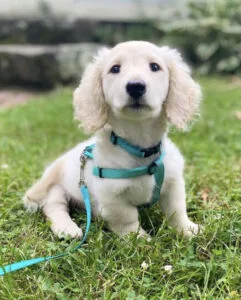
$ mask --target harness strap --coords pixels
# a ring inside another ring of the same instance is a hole
[[[94,175],[101,178],[110,178],[114,179],[127,178],[132,178],[148,174],[150,174],[150,175],[154,174],[154,167],[156,170],[156,166],[155,166],[149,171],[148,172],[149,166],[145,166],[143,167],[139,167],[131,169],[114,169],[95,167],[93,169],[93,175]]]
[[[160,198],[160,194],[161,188],[164,180],[164,176],[165,170],[163,162],[158,168],[155,174],[154,173],[155,181],[155,185],[153,191],[152,197],[152,201],[149,203],[148,203],[138,206],[139,211],[140,210],[144,208],[149,208],[153,206],[153,205],[157,203]]]
[[[95,167],[93,169],[93,175],[97,176],[101,178],[110,178],[114,179],[123,178],[134,178],[140,176],[150,174],[148,175],[153,175],[154,173],[155,182],[154,191],[153,189],[152,199],[150,203],[145,204],[138,206],[138,209],[148,208],[154,205],[160,198],[160,193],[161,189],[164,179],[165,167],[164,169],[163,159],[165,155],[165,154],[164,150],[161,155],[148,166],[144,166],[136,168],[128,169],[111,169],[107,168]],[[93,148],[93,144],[90,148],[85,150],[85,155],[89,151],[93,152],[92,151]],[[90,157],[89,154],[88,157]]]
[[[128,142],[124,139],[119,136],[117,136],[113,131],[111,132],[110,141],[111,141],[113,145],[117,145],[124,149],[124,150],[128,152],[128,153],[140,158],[145,158],[158,153],[161,151],[161,147],[162,143],[161,141],[156,145],[152,147],[146,148],[142,148],[136,145],[133,145]]]
[[[164,151],[161,156],[152,162],[151,164],[147,166],[143,166],[135,168],[129,169],[116,169],[108,168],[94,167],[93,170],[93,175],[94,175],[101,178],[111,178],[115,179],[124,178],[132,178],[140,176],[149,174],[150,175],[156,174],[157,171],[159,167],[163,164],[162,162],[164,155]]]
[[[91,207],[90,198],[88,190],[88,189],[85,185],[81,187],[81,192],[84,200],[86,211],[86,228],[85,233],[81,241],[78,246],[68,252],[65,252],[52,256],[43,257],[35,258],[27,260],[20,261],[15,263],[4,266],[0,269],[0,276],[2,276],[8,273],[16,271],[36,264],[54,259],[60,258],[68,255],[71,253],[75,252],[77,250],[82,246],[86,239],[90,228],[91,222]]]

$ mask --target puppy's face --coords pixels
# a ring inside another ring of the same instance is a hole
[[[81,121],[82,125],[87,132],[94,132],[102,127],[109,122],[111,116],[117,119],[128,119],[133,121],[154,118],[161,116],[162,120],[170,122],[178,128],[185,129],[186,125],[190,122],[197,111],[201,97],[200,86],[192,79],[189,67],[185,63],[177,50],[166,47],[158,47],[148,42],[140,41],[133,41],[122,43],[111,49],[102,49],[95,59],[87,68],[83,75],[80,85],[74,92],[74,97],[75,117]],[[164,114],[160,114],[163,110]]]
[[[109,52],[102,73],[102,82],[104,97],[114,116],[120,118],[137,119],[139,120],[159,116],[163,103],[167,96],[169,85],[169,73],[168,68],[162,56],[161,49],[149,43],[141,43],[143,44],[128,42],[123,44],[119,44]]]

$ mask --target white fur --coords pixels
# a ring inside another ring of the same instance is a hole
[[[119,147],[111,144],[110,139],[111,130],[131,143],[143,147],[154,146],[162,139],[166,155],[164,159],[165,171],[165,178],[161,192],[159,204],[169,223],[186,236],[198,233],[198,226],[188,219],[186,210],[185,195],[185,185],[183,176],[184,160],[178,149],[167,137],[167,122],[169,121],[178,128],[184,129],[197,111],[201,97],[200,86],[191,79],[189,68],[183,61],[179,53],[175,50],[164,47],[160,48],[148,42],[134,41],[119,44],[111,49],[103,49],[85,71],[80,86],[74,91],[74,99],[75,117],[82,122],[83,128],[88,132],[95,132],[94,137],[80,144],[56,160],[44,173],[41,179],[28,190],[24,198],[25,206],[29,209],[35,209],[41,207],[52,224],[52,229],[54,233],[60,236],[68,234],[73,237],[81,238],[83,232],[71,219],[68,213],[69,200],[79,203],[83,202],[78,186],[80,170],[79,158],[83,150],[87,145],[95,143],[94,160],[88,160],[85,169],[85,179],[90,192],[94,213],[101,216],[107,223],[110,229],[120,235],[138,231],[140,236],[146,234],[139,224],[137,206],[150,201],[155,182],[153,176],[146,175],[130,179],[116,179],[98,178],[91,174],[93,166],[112,168],[132,168],[148,164],[158,156],[156,155],[146,158],[137,158],[127,153]],[[146,106],[138,110],[131,109],[128,105],[131,101],[126,91],[126,83],[132,80],[141,80],[145,82],[147,88],[142,100]],[[158,63],[162,69],[157,72],[152,72],[149,64],[153,62]],[[121,66],[120,74],[110,74],[111,67],[117,64]]]

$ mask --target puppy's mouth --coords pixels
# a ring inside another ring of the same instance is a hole
[[[121,108],[118,113],[122,118],[130,120],[136,120],[138,121],[146,119],[152,117],[152,107],[144,102],[143,104],[143,102],[129,101],[129,103],[128,103]]]
[[[130,99],[128,104],[125,107],[129,109],[137,111],[139,110],[150,109],[150,108],[145,102],[144,103],[142,99],[134,99],[136,100]]]
[[[136,110],[136,111],[150,108],[146,105],[141,104],[137,103],[132,103],[134,104],[130,104],[126,106],[128,108],[132,110]]]

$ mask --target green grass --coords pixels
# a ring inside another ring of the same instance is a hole
[[[241,121],[235,117],[234,113],[240,109],[241,87],[231,86],[228,79],[208,78],[201,78],[204,94],[201,117],[189,133],[182,133],[172,130],[170,135],[182,151],[186,159],[186,171],[187,201],[189,216],[196,222],[205,225],[205,232],[187,242],[168,227],[157,207],[141,212],[141,223],[152,235],[152,241],[139,240],[133,235],[121,239],[112,233],[104,230],[101,220],[93,222],[87,243],[82,250],[67,257],[38,265],[5,276],[0,279],[0,299],[241,299],[241,192],[240,188],[241,178]],[[23,193],[41,174],[45,166],[60,154],[85,138],[72,119],[71,90],[61,88],[26,105],[0,112],[0,243],[0,265],[24,259],[46,255],[51,255],[70,249],[76,245],[77,241],[59,241],[52,233],[41,212],[30,215],[24,210],[21,200]],[[71,215],[82,228],[85,224],[85,215],[75,211]],[[170,275],[164,270],[164,265],[172,265],[173,271]],[[140,266],[145,261],[148,265],[146,269]],[[3,164],[9,165],[7,169],[1,168]]]

